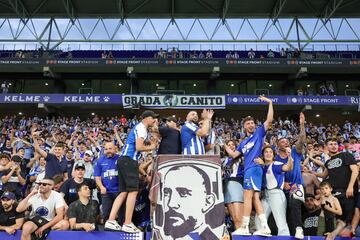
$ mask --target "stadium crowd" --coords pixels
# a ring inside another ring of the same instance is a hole
[[[214,111],[204,110],[199,117],[196,111],[190,111],[184,121],[173,116],[162,118],[150,110],[144,111],[141,116],[128,119],[124,116],[110,118],[97,116],[84,120],[77,117],[56,117],[50,118],[7,116],[0,119],[0,194],[1,198],[0,215],[0,229],[10,234],[22,228],[22,239],[45,239],[50,230],[79,230],[88,232],[101,229],[131,233],[151,230],[151,202],[148,196],[153,174],[153,162],[158,154],[220,154],[222,160],[224,200],[227,210],[226,223],[228,230],[240,235],[291,235],[301,240],[306,235],[327,235],[327,239],[334,239],[337,235],[346,233],[360,236],[360,196],[358,199],[358,163],[360,159],[360,124],[347,121],[343,124],[315,124],[305,121],[305,115],[301,113],[297,122],[288,118],[274,120],[271,100],[260,96],[261,100],[270,103],[266,121],[255,120],[251,116],[240,119],[227,119],[213,116]],[[251,218],[253,207],[256,211],[256,219]]]

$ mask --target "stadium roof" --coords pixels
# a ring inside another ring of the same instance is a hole
[[[123,19],[128,18],[168,18],[172,19],[179,18],[240,18],[244,17],[263,18],[291,18],[295,16],[301,17],[318,18],[323,18],[360,17],[360,0],[165,0],[105,0],[101,1],[97,0],[0,0],[0,17],[13,18],[68,18],[72,19],[79,18],[119,18]]]

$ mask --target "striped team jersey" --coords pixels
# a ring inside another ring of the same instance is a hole
[[[278,189],[283,189],[284,185],[285,175],[283,171],[282,170],[284,163],[277,161],[275,161],[269,165],[265,165],[264,170],[265,179],[264,177],[265,182],[264,186],[266,186],[266,189],[270,190],[271,189],[280,188]]]
[[[224,171],[223,179],[234,178],[239,178],[243,177],[244,173],[244,168],[240,161],[236,161],[236,162],[232,164],[233,159],[231,157],[227,157],[223,159],[222,163],[222,167]]]
[[[205,153],[204,143],[200,137],[196,135],[196,133],[199,129],[199,127],[195,124],[191,122],[185,122],[181,129],[182,152],[182,154],[187,155],[204,155]]]
[[[141,158],[141,152],[136,151],[136,140],[139,138],[143,138],[144,140],[146,139],[148,134],[147,130],[145,126],[142,122],[140,122],[131,129],[130,133],[127,138],[126,142],[122,149],[121,156],[127,156],[137,161]]]

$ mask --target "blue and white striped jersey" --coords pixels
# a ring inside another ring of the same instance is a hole
[[[182,152],[185,155],[204,155],[205,153],[204,143],[200,137],[196,135],[196,132],[200,129],[198,126],[191,122],[185,122],[181,129]]]
[[[128,136],[125,144],[122,149],[121,156],[127,156],[136,161],[140,160],[141,156],[141,152],[136,151],[136,140],[139,138],[143,138],[144,140],[146,139],[148,134],[147,129],[144,124],[140,122],[132,128]]]

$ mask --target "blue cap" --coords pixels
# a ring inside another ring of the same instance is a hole
[[[15,200],[15,194],[12,192],[4,192],[1,197],[1,199],[5,199],[4,198],[11,200]]]

